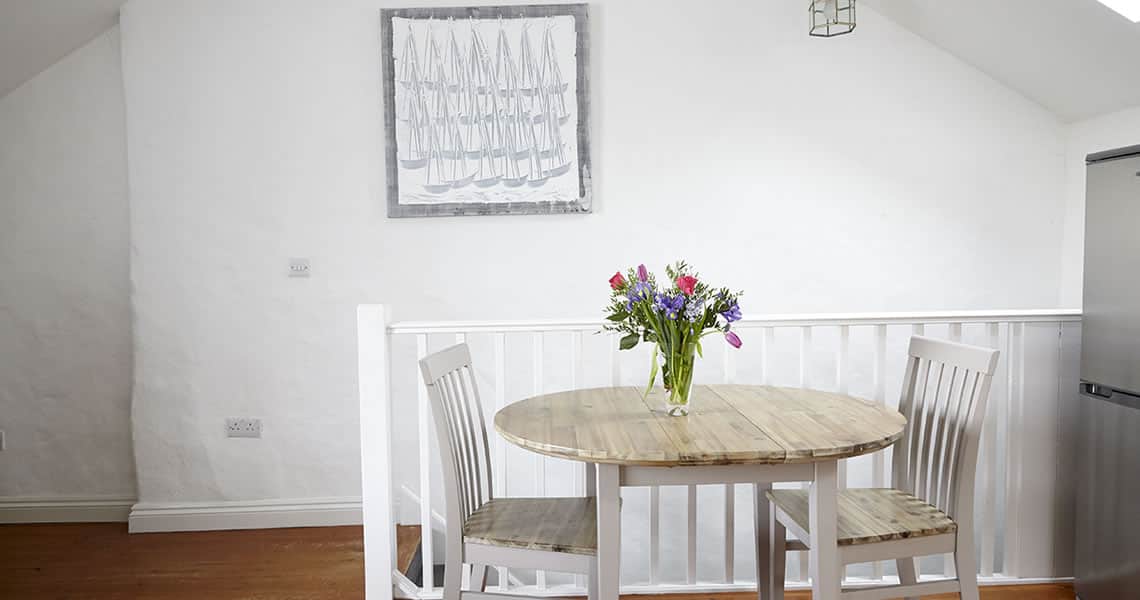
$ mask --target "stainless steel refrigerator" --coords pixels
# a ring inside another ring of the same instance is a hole
[[[1086,217],[1083,312],[1076,485],[1076,543],[1075,568],[1077,595],[1083,600],[1109,600],[1140,599],[1140,145],[1087,156]]]

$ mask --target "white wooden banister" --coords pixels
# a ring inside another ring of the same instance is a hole
[[[884,313],[752,315],[733,325],[747,344],[742,352],[729,348],[704,355],[719,369],[704,372],[712,381],[811,386],[851,393],[894,407],[904,358],[898,344],[913,334],[991,346],[1002,352],[981,436],[976,511],[981,582],[1011,583],[1044,576],[1034,554],[1036,544],[1052,535],[1034,533],[1049,500],[1021,492],[1022,479],[1032,472],[1033,452],[1022,449],[1024,436],[1049,434],[1023,417],[1037,414],[1042,402],[1060,402],[1060,380],[1049,398],[1028,390],[1045,389],[1040,378],[1073,371],[1074,352],[1038,352],[1048,341],[1042,330],[1064,333],[1067,327],[1079,328],[1079,310],[999,310]],[[363,484],[364,488],[367,598],[389,600],[395,581],[400,595],[435,599],[441,595],[432,565],[443,562],[442,549],[432,543],[433,502],[440,507],[434,436],[426,397],[410,366],[420,357],[460,340],[471,344],[479,385],[490,401],[485,416],[524,396],[578,387],[642,383],[648,364],[648,347],[619,353],[616,335],[593,336],[605,323],[600,319],[417,322],[390,322],[384,306],[361,306],[358,315]],[[751,540],[752,502],[736,502],[736,485],[718,485],[710,491],[693,486],[664,494],[654,486],[622,509],[645,512],[623,519],[623,527],[640,528],[637,559],[623,560],[622,593],[699,592],[755,589],[753,569],[737,570],[734,563],[751,558],[751,550],[738,557],[738,536]],[[492,432],[491,463],[495,495],[586,493],[586,467],[516,451]],[[401,495],[400,516],[417,515],[422,524],[423,584],[418,588],[393,570],[396,500],[392,495],[392,428],[400,430],[398,454],[420,464],[397,482],[409,491]],[[495,569],[491,589],[550,596],[581,595],[583,578],[534,571]],[[851,485],[891,486],[890,450],[846,463],[840,476]],[[894,580],[894,562],[850,567],[848,585]],[[807,584],[807,554],[789,556],[791,572],[800,574],[790,589]],[[948,560],[925,573],[931,577],[954,573]],[[669,531],[685,535],[684,544],[668,544]],[[1074,343],[1074,336],[1059,335],[1050,343]],[[391,359],[399,358],[399,373],[387,372]]]
[[[370,600],[386,600],[392,596],[395,552],[394,501],[392,493],[391,452],[392,411],[389,395],[389,338],[388,334],[389,312],[385,305],[358,306],[358,385],[360,400],[361,463],[362,473],[362,510],[364,523],[365,579],[366,598]]]

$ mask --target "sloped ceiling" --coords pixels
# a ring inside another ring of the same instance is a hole
[[[1094,0],[858,0],[868,6],[1054,112],[1063,120],[1073,121],[1140,105],[1140,24],[1134,24]],[[115,24],[122,0],[1,0],[0,5],[0,97]],[[858,29],[854,35],[868,35],[874,32]],[[798,0],[754,0],[794,2]]]
[[[0,98],[111,27],[117,22],[118,10],[125,0],[0,0]]]
[[[1094,0],[860,0],[866,5],[1047,108],[1066,121],[1079,120],[1140,105],[1140,24],[1133,23]]]

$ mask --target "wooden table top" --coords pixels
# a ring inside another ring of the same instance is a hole
[[[545,455],[586,462],[649,466],[807,463],[862,455],[887,447],[901,437],[907,420],[897,411],[869,401],[845,395],[814,390],[764,386],[716,385],[693,387],[689,416],[675,418],[664,413],[664,398],[652,394],[643,400],[641,390],[630,386],[576,390],[528,398],[503,408],[494,417],[495,428],[505,439],[521,447]]]

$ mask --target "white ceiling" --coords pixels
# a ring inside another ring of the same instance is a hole
[[[1140,105],[1140,71],[1135,58],[1140,56],[1140,24],[1135,24],[1093,0],[860,0],[884,15],[1054,112],[1063,120],[1077,120]],[[0,97],[115,24],[122,0],[0,0]],[[871,30],[860,29],[854,35],[871,35]]]
[[[116,23],[119,9],[125,0],[0,0],[0,96],[3,96],[79,47],[98,36]]]
[[[1066,121],[1078,120],[1140,105],[1140,24],[1133,23],[1094,0],[864,0],[875,10],[1045,107]]]

